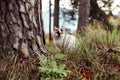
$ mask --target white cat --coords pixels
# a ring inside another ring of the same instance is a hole
[[[53,37],[53,41],[55,45],[58,49],[59,51],[64,52],[62,51],[70,53],[75,53],[75,52],[77,48],[77,40],[75,36],[73,35],[67,34],[62,30],[64,29],[60,29],[55,27],[54,30],[53,35],[52,33]]]

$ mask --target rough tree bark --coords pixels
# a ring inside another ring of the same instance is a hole
[[[55,2],[54,11],[54,27],[55,25],[58,29],[59,27],[59,0],[53,0],[55,1],[54,4]]]
[[[90,0],[79,0],[79,14],[77,15],[79,15],[77,28],[77,32],[81,34],[84,34],[85,30],[86,25],[87,27],[89,14],[90,8]]]
[[[7,56],[13,54],[19,54],[24,56],[22,57],[28,57],[34,53],[32,52],[38,52],[43,53],[47,55],[49,54],[49,53],[46,48],[44,44],[44,33],[43,28],[42,13],[41,0],[0,0],[0,39],[0,51],[1,51]]]

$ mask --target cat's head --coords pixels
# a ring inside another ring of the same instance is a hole
[[[64,30],[62,29],[60,29],[56,27],[54,27],[54,36],[59,37],[63,34],[64,34]]]

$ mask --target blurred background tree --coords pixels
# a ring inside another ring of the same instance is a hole
[[[86,2],[84,5],[82,5],[84,1],[82,3],[82,0],[79,2],[79,0],[71,0],[72,10],[64,10],[63,15],[64,16],[68,15],[72,17],[68,22],[70,22],[70,20],[74,20],[74,16],[77,15],[74,13],[78,13],[79,18],[78,19],[78,25],[82,26],[82,24],[85,25],[85,22],[82,21],[86,21],[86,23],[89,22],[94,22],[94,20],[96,20],[103,23],[104,27],[104,28],[108,29],[109,28],[110,30],[111,26],[112,25],[110,25],[108,20],[108,16],[113,16],[112,10],[111,7],[113,3],[114,0],[92,0],[88,1],[89,3]],[[87,10],[86,13],[84,11],[83,14],[80,14],[80,12],[83,13],[81,12],[85,10],[83,9]],[[88,5],[87,7],[89,8],[87,9],[85,9],[85,5]],[[87,18],[86,20],[82,20],[82,17],[84,17],[84,19]],[[77,31],[81,31],[79,29],[81,28],[77,28]],[[86,17],[84,16],[85,14],[86,16]],[[65,18],[67,17],[62,17]],[[81,4],[81,8],[80,6]],[[80,20],[81,18],[81,22]]]
[[[78,5],[79,6],[78,11],[78,17],[79,15],[78,19],[77,32],[77,33],[81,33],[79,34],[84,35],[85,29],[85,27],[87,27],[89,21],[88,21],[90,10],[90,0],[79,0]]]
[[[54,5],[55,3],[54,8],[54,27],[55,25],[58,29],[59,27],[59,6],[60,8],[59,4],[59,0],[54,0]]]

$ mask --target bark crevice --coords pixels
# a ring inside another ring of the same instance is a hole
[[[23,55],[25,57],[29,57],[30,55],[34,55],[33,53],[37,52],[42,53],[46,55],[48,55],[50,54],[48,50],[46,48],[44,44],[44,35],[43,26],[41,8],[41,0],[32,1],[16,0],[1,0],[0,3],[0,33],[0,37],[2,40],[0,42],[4,42],[1,44],[0,45],[1,51],[3,51],[7,56],[9,51],[10,53],[12,50],[14,54],[17,50],[17,53],[19,53],[19,55]],[[5,52],[6,48],[8,50]],[[7,45],[9,46],[6,46]]]

